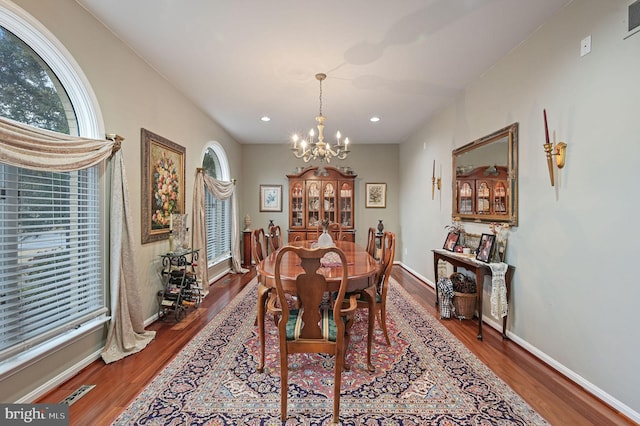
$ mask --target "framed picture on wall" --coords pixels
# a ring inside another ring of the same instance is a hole
[[[483,262],[489,262],[493,249],[495,242],[496,236],[492,234],[482,234],[476,253],[476,259]]]
[[[282,185],[260,185],[259,204],[260,212],[282,212]]]
[[[185,207],[185,162],[186,148],[175,143],[146,129],[141,129],[142,169],[141,207],[142,211],[142,244],[167,239],[169,236],[170,218],[172,214],[183,214]]]
[[[454,251],[455,247],[456,246],[460,236],[459,233],[453,232],[449,232],[443,246],[444,249],[450,251]]]
[[[366,208],[386,208],[386,183],[366,183],[365,186],[365,204]]]

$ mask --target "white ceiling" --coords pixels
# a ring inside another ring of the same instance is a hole
[[[329,0],[323,2],[292,0],[76,0],[225,129],[240,143],[286,143],[293,132],[306,132],[314,125],[319,106],[319,85],[314,75],[320,71],[329,75],[323,84],[323,113],[326,117],[326,140],[330,142],[338,129],[354,143],[401,143],[433,114],[526,38],[569,0]],[[373,114],[382,118],[377,124],[368,122]],[[267,124],[259,120],[264,114],[272,118]]]

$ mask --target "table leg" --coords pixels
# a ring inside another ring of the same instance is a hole
[[[257,315],[258,331],[260,351],[260,360],[257,369],[259,373],[263,372],[265,360],[265,315],[266,301],[267,301],[270,289],[263,284],[258,284],[257,307]]]
[[[376,287],[377,286],[373,285],[363,290],[363,294],[367,301],[368,307],[368,325],[367,348],[367,368],[369,372],[375,372],[375,368],[371,361],[372,344],[374,332],[375,325],[376,307]]]
[[[514,272],[512,268],[508,268],[508,269],[505,275],[506,294],[506,298],[508,305],[510,302],[511,280]],[[502,336],[504,340],[510,340],[506,334],[507,316],[506,314],[503,318]]]
[[[483,340],[482,326],[483,320],[482,321],[483,315],[483,294],[484,272],[482,268],[476,268],[476,283],[478,295],[478,331],[477,340]]]
[[[438,276],[438,265],[439,257],[438,255],[434,253],[434,267],[435,287],[435,294],[436,292],[435,305],[438,306],[439,304],[439,294],[437,282],[439,277]]]

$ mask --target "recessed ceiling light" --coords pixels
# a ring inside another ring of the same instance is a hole
[[[266,122],[267,122],[271,121],[270,117],[266,116],[262,116],[264,117],[261,117],[261,121]]]
[[[381,121],[380,120],[380,118],[376,116],[373,116],[369,119],[371,123],[372,121],[373,123]]]

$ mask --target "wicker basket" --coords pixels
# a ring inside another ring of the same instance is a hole
[[[476,305],[477,293],[466,293],[454,292],[453,302],[455,309],[455,314],[457,318],[462,319],[471,319],[474,317]]]

